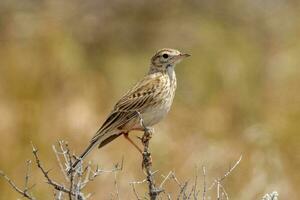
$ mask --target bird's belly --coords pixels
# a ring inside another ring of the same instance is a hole
[[[158,123],[159,122],[166,116],[170,109],[170,105],[166,105],[164,106],[158,106],[154,108],[150,109],[148,109],[143,113],[141,114],[145,125],[147,127],[152,126]]]
[[[150,127],[156,124],[162,120],[167,114],[170,109],[170,105],[167,105],[163,106],[159,106],[146,109],[145,111],[141,113],[141,117],[145,126],[146,127]],[[141,127],[140,118],[138,117],[128,123],[124,126],[122,128],[123,131],[138,130],[144,130],[144,128],[142,125]]]

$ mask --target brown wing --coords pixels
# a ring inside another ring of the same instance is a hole
[[[163,87],[159,86],[163,82],[161,74],[152,74],[147,76],[139,82],[120,99],[116,104],[113,110],[108,117],[101,127],[92,139],[91,142],[93,142],[101,138],[105,134],[115,129],[123,126],[133,119],[138,117],[138,112],[142,113],[144,109],[151,105],[157,104],[159,100],[158,97]]]

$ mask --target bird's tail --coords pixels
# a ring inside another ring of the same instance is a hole
[[[82,161],[91,150],[98,144],[98,140],[94,140],[96,141],[92,141],[82,154],[80,156],[72,165],[72,166],[68,171],[67,173],[68,175],[71,174],[72,171],[76,169],[77,165],[81,162],[82,162]]]
[[[101,148],[116,138],[123,134],[123,132],[117,131],[112,134],[103,136],[103,135],[97,138],[93,139],[92,140],[89,145],[76,161],[72,164],[72,167],[68,170],[67,175],[70,175],[72,171],[74,171],[79,163],[82,162],[82,161],[87,155],[95,146],[99,145],[98,148]]]

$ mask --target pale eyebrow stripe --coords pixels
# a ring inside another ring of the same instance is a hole
[[[172,51],[167,49],[164,49],[160,51],[156,54],[160,54],[164,52],[172,53]]]

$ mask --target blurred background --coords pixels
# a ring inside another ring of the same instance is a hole
[[[191,180],[195,175],[196,166],[206,165],[208,182],[221,175],[243,154],[243,161],[224,184],[231,199],[259,199],[264,193],[278,190],[281,199],[299,199],[300,167],[300,43],[300,2],[291,0],[253,0],[239,1],[191,0],[179,1],[103,0],[69,1],[51,0],[35,1],[1,0],[0,5],[0,157],[0,169],[6,172],[17,184],[22,186],[26,160],[32,158],[30,141],[39,148],[40,156],[46,167],[53,169],[51,175],[58,180],[62,180],[51,146],[60,139],[67,140],[75,153],[80,153],[85,147],[121,95],[147,72],[150,58],[158,49],[166,47],[175,48],[193,55],[177,66],[178,88],[172,110],[166,119],[155,127],[156,132],[151,142],[154,168],[164,175],[173,169],[180,180]],[[122,199],[134,199],[129,181],[145,179],[141,167],[141,155],[121,137],[102,149],[93,151],[87,159],[108,169],[124,157],[124,170],[117,175]],[[98,178],[87,190],[95,193],[93,199],[109,199],[114,189],[114,174],[106,174]],[[38,185],[32,190],[39,199],[52,199],[52,189],[45,183],[41,173],[33,166],[31,182]],[[20,197],[1,177],[0,182],[0,199],[16,199]],[[170,183],[165,186],[173,195],[179,190]],[[138,191],[145,191],[146,186],[138,186]],[[131,135],[141,135],[137,132]]]

